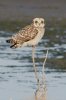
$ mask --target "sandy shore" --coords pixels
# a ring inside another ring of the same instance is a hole
[[[66,0],[0,0],[0,20],[21,20],[25,18],[28,19],[39,16],[40,17],[50,18],[53,17],[63,18],[66,17]]]

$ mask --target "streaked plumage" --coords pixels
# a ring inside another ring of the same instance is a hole
[[[11,45],[10,47],[14,47],[15,48],[28,45],[36,45],[40,40],[43,36],[44,34],[45,29],[44,28],[44,19],[42,18],[35,18],[34,20],[33,18],[33,23],[27,26],[15,34],[9,39],[8,38],[7,42],[12,44]]]

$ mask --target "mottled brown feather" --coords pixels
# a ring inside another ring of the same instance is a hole
[[[16,43],[19,44],[23,44],[25,42],[30,41],[30,40],[35,38],[35,37],[38,33],[38,31],[33,25],[32,23],[31,25],[29,25],[24,28],[14,35],[13,35],[11,39]]]

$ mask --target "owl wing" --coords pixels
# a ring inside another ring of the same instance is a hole
[[[12,40],[13,39],[18,42],[23,43],[31,40],[32,38],[33,40],[38,33],[38,30],[31,25],[30,25],[26,27],[21,30],[16,34],[12,36]]]
[[[24,28],[17,33],[12,36],[11,39],[10,39],[6,41],[12,44],[12,46],[13,46],[17,44],[23,44],[23,43],[31,40],[35,38],[35,37],[38,33],[38,30],[35,28],[34,27],[32,24],[30,25],[29,25]]]

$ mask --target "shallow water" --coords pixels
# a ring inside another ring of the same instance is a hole
[[[35,79],[33,67],[32,62],[32,57],[31,59],[32,53],[32,48],[30,47],[26,47],[22,48],[14,49],[9,48],[9,44],[5,43],[5,40],[8,39],[4,37],[0,37],[0,100],[9,100],[11,98],[14,100],[27,100],[28,97],[28,100],[34,100],[34,96],[35,96],[34,94],[36,90],[37,86],[36,83],[36,79]],[[54,100],[55,97],[55,100],[65,100],[66,98],[66,72],[65,72],[66,70],[62,71],[63,70],[59,71],[55,70],[57,69],[53,69],[49,68],[49,66],[48,64],[46,69],[45,67],[46,78],[47,88],[47,100]],[[55,44],[52,46],[47,47],[49,48],[49,52],[48,57],[49,59],[54,58],[59,59],[64,58],[63,52],[64,54],[66,51],[66,44],[62,43],[60,46],[58,42],[57,44]],[[50,40],[48,39],[42,39],[42,43],[38,43],[40,44],[36,47],[36,58],[44,58],[46,53],[46,49],[48,48],[45,48],[45,44],[48,44]],[[38,62],[36,63],[38,67],[39,76],[41,76],[42,67],[42,63],[38,63]],[[57,53],[60,52],[60,54]]]

